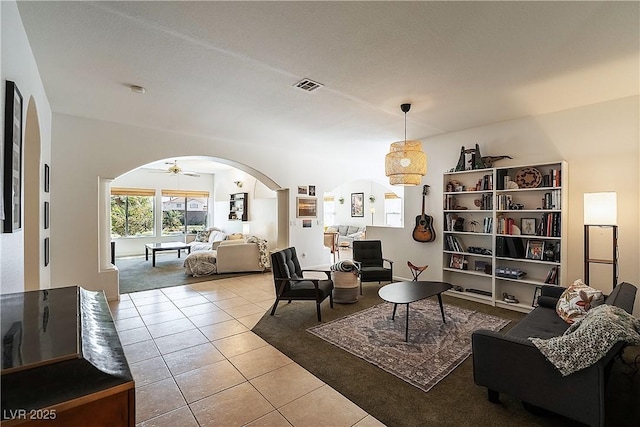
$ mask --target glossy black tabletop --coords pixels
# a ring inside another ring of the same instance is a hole
[[[453,288],[451,284],[445,282],[433,281],[404,281],[402,282],[396,282],[383,286],[378,292],[380,297],[385,301],[398,304],[407,304],[413,302],[439,294],[447,290]]]
[[[1,398],[2,420],[14,410],[21,409],[29,410],[49,407],[113,388],[134,388],[133,379],[106,300],[103,292],[92,292],[74,286],[70,287],[0,295],[3,342],[1,382],[2,393]]]
[[[1,312],[2,346],[1,366],[3,374],[31,367],[68,359],[77,358],[79,354],[79,322],[78,287],[67,287],[58,289],[0,295]]]

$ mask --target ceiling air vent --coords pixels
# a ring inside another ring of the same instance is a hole
[[[317,89],[323,86],[323,85],[319,83],[309,79],[303,79],[295,84],[294,86],[308,92],[312,92]]]

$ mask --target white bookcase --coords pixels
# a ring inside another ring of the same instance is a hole
[[[445,173],[443,177],[443,280],[452,284],[457,290],[447,291],[450,295],[492,305],[524,312],[530,311],[538,288],[549,281],[553,284],[565,284],[566,246],[563,241],[566,235],[567,191],[566,181],[568,176],[566,161],[548,163],[480,169]],[[505,293],[519,299],[518,303],[502,301]],[[511,275],[519,271],[526,273],[521,276]]]

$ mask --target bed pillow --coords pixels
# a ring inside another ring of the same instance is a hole
[[[602,291],[588,286],[580,280],[576,280],[573,284],[568,287],[562,294],[557,302],[556,309],[557,314],[566,322],[571,324],[583,318],[591,308],[601,305],[604,301],[604,297]]]

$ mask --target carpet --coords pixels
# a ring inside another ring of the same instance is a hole
[[[409,315],[409,335],[408,342],[404,342],[405,334],[406,305],[398,305],[395,320],[391,319],[393,304],[383,303],[333,321],[308,328],[307,331],[331,343],[340,348],[377,366],[426,392],[446,376],[471,354],[471,333],[477,329],[499,330],[508,324],[509,320],[451,305],[445,305],[444,310],[447,323],[443,323],[440,308],[437,302],[425,299],[411,304]]]
[[[116,258],[116,265],[119,270],[119,285],[121,294],[201,282],[241,276],[252,274],[268,274],[266,273],[226,273],[200,277],[193,277],[186,274],[183,266],[184,258],[177,258],[176,254],[172,250],[171,255],[168,252],[165,257],[157,253],[156,262],[156,267],[152,266],[151,256],[148,262],[144,256],[136,257]]]

